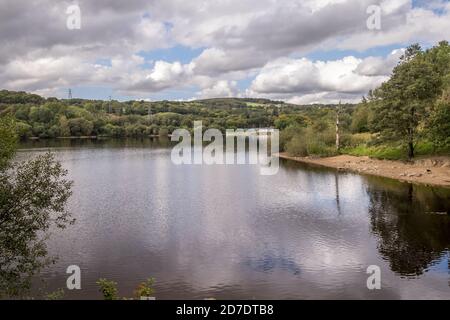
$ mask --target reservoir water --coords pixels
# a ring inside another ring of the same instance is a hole
[[[49,254],[58,256],[57,262],[39,274],[34,284],[34,292],[53,291],[66,285],[66,267],[77,264],[81,269],[82,290],[66,291],[66,299],[101,299],[95,282],[101,277],[118,282],[119,295],[131,297],[136,286],[148,277],[155,277],[155,295],[157,299],[389,299],[450,299],[450,190],[412,185],[387,179],[340,172],[281,160],[279,172],[273,176],[262,176],[257,165],[173,165],[170,158],[170,142],[162,140],[68,140],[64,141],[35,141],[22,145],[17,158],[24,159],[51,150],[66,168],[75,184],[69,206],[77,223],[64,230],[54,230],[48,242]],[[381,271],[381,290],[368,290],[366,269],[372,265],[379,266]]]

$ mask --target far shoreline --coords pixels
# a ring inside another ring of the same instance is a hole
[[[335,169],[344,172],[350,172],[367,175],[389,178],[404,182],[430,186],[450,188],[450,157],[433,157],[417,159],[411,163],[402,161],[380,160],[367,157],[362,157],[346,155],[342,155],[322,158],[316,157],[299,157],[291,156],[286,153],[278,153],[279,158],[313,165]]]
[[[22,141],[26,141],[47,140],[86,140],[107,139],[114,139],[141,138],[156,138],[165,137],[169,137],[172,135],[142,135],[144,136],[128,137],[124,137],[102,136],[78,136],[56,137],[29,137],[25,139],[22,139]]]
[[[285,151],[276,155],[280,158],[317,166],[335,169],[342,172],[351,172],[363,175],[369,175],[393,179],[402,182],[417,184],[427,186],[450,188],[450,157],[430,157],[418,158],[411,162],[396,160],[382,160],[361,156],[342,155],[330,157],[297,157],[288,155]],[[106,136],[71,136],[69,137],[43,138],[35,137],[31,137],[25,140],[33,141],[40,140],[92,140],[115,139],[114,137]],[[151,135],[150,136],[134,137],[139,139],[169,137],[171,136]],[[132,137],[119,137],[127,139]]]

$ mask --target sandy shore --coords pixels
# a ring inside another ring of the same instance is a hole
[[[446,157],[439,157],[419,159],[411,163],[407,162],[382,160],[372,159],[368,157],[359,157],[347,155],[343,155],[332,157],[323,158],[303,157],[294,157],[290,156],[285,153],[280,153],[279,158],[288,159],[304,163],[333,168],[343,171],[347,171],[390,178],[408,182],[436,186],[441,186],[450,188],[450,158]]]

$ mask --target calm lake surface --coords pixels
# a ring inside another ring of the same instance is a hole
[[[17,158],[28,158],[51,149],[69,172],[70,177],[75,183],[69,207],[77,221],[75,225],[53,233],[48,243],[50,254],[59,256],[57,263],[41,273],[35,284],[35,292],[50,291],[65,287],[67,277],[66,268],[70,265],[79,265],[82,273],[82,290],[65,292],[68,299],[101,299],[95,280],[105,278],[117,281],[120,296],[131,296],[138,283],[149,277],[155,277],[156,299],[349,299],[423,299],[450,298],[450,193],[449,189],[421,187],[382,178],[370,177],[322,169],[282,160],[278,174],[271,176],[260,176],[259,167],[254,165],[173,165],[170,159],[170,142],[161,140],[91,141],[41,141],[24,144]],[[368,265],[378,265],[381,269],[382,290],[369,291],[366,286]]]

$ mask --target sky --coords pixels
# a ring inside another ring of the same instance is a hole
[[[300,104],[348,102],[356,102],[387,79],[407,46],[418,41],[425,49],[450,38],[450,0],[163,0],[84,0],[72,1],[50,0],[1,0],[0,5],[0,89],[27,91],[49,97],[66,98],[70,87],[74,98],[132,100],[187,100],[223,97],[267,98]]]

